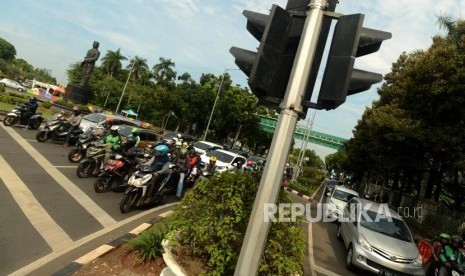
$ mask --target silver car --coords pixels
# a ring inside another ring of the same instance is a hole
[[[6,87],[12,88],[17,90],[21,92],[27,91],[26,90],[26,88],[16,81],[5,78],[1,79],[0,80],[0,85]]]
[[[346,266],[350,269],[355,266],[379,275],[391,276],[404,275],[426,275],[422,265],[422,260],[413,238],[406,224],[400,215],[394,211],[390,209],[384,204],[380,204],[360,198],[352,198],[344,209],[343,217],[339,225],[337,232],[338,239],[342,240],[347,249]]]

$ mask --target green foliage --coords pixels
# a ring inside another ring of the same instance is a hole
[[[0,102],[3,102],[9,104],[15,105],[20,103],[24,103],[28,102],[28,98],[27,96],[14,93],[8,93],[4,94],[0,94]]]
[[[169,219],[164,219],[153,225],[153,226],[136,237],[128,241],[125,245],[127,249],[132,251],[137,250],[140,254],[140,262],[147,261],[163,254],[163,248],[161,244],[166,235],[172,230],[172,225],[169,221]]]
[[[304,167],[301,173],[297,179],[297,181],[292,181],[289,186],[293,189],[301,193],[309,196],[313,194],[323,181],[325,178],[324,172],[316,168],[312,167]]]
[[[50,101],[46,101],[41,104],[42,108],[46,109],[50,109],[52,107],[52,103]]]
[[[249,174],[240,174],[226,172],[198,183],[191,192],[187,194],[172,216],[173,228],[180,232],[175,241],[180,245],[187,246],[192,255],[207,260],[206,266],[208,275],[232,275],[234,271],[258,187],[258,181]],[[268,236],[268,240],[260,266],[260,275],[290,275],[296,273],[301,273],[305,247],[305,241],[300,230],[298,222],[294,223],[273,223]],[[280,201],[288,201],[283,191],[280,197]]]
[[[16,54],[16,50],[14,46],[12,44],[5,40],[1,38],[0,39],[0,59],[8,60],[12,60],[15,58]]]

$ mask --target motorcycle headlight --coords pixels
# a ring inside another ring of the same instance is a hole
[[[422,256],[419,254],[417,258],[413,260],[412,265],[416,267],[421,267],[423,264]]]
[[[370,252],[372,251],[370,244],[368,242],[365,237],[361,234],[359,236],[358,244],[359,243],[361,247]]]

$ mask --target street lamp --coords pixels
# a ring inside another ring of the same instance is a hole
[[[225,73],[226,75],[227,71],[236,70],[241,70],[239,69],[225,69],[223,74],[222,75],[222,79],[220,83],[218,91],[212,109],[207,125],[204,136],[203,140],[205,141],[208,133],[210,124],[212,119],[217,102],[221,91],[225,76]]]
[[[122,92],[122,96],[121,94],[115,113],[116,114],[118,114],[118,111],[120,107],[123,97],[124,96],[127,85],[133,70],[135,62],[135,58],[132,63],[131,68],[129,74]]]

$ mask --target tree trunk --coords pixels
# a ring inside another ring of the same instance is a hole
[[[430,168],[428,179],[427,186],[425,194],[425,199],[431,199],[433,195],[433,190],[436,180],[437,171],[438,167],[438,162],[435,160],[433,160],[433,162]]]
[[[399,187],[400,171],[396,171],[394,176],[393,183],[393,187],[392,187],[394,191],[398,191]]]
[[[434,195],[434,200],[435,202],[439,202],[440,195],[442,190],[442,183],[443,167],[444,166],[440,165],[440,170],[438,174],[437,176],[436,174],[436,179],[435,183],[436,187]]]

